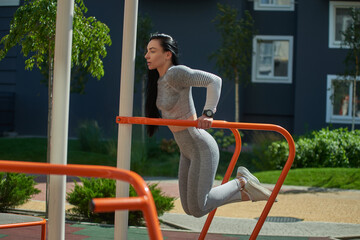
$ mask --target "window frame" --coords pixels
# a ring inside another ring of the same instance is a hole
[[[13,6],[19,6],[20,4],[20,0],[1,0],[0,3],[0,7]]]
[[[341,76],[337,75],[333,75],[329,74],[328,76],[327,74],[327,84],[326,105],[326,123],[350,124],[352,123],[352,106],[353,84],[352,82],[348,83],[350,84],[349,89],[349,109],[350,117],[349,114],[347,116],[335,115],[333,113],[334,109],[334,105],[332,104],[332,100],[331,98],[334,93],[334,89],[332,87],[332,81],[337,80],[341,80]],[[355,124],[360,124],[360,117],[355,117]],[[360,84],[360,77],[357,77],[357,88]]]
[[[284,36],[264,35],[256,35],[253,39],[253,49],[252,64],[252,68],[251,81],[254,83],[274,83],[291,84],[293,76],[292,77],[293,63],[293,36]],[[257,70],[258,56],[259,58],[258,51],[258,40],[275,41],[288,41],[289,43],[288,70],[287,68],[288,75],[285,77],[278,76],[264,77],[258,77],[257,74]]]
[[[254,10],[259,11],[294,11],[295,7],[294,6],[294,0],[290,0],[290,5],[284,5],[268,4],[270,5],[262,4],[259,2],[262,0],[254,0]]]
[[[349,47],[345,45],[340,41],[336,41],[335,37],[336,33],[335,29],[336,25],[336,8],[344,8],[359,7],[360,9],[360,2],[350,1],[330,1],[329,4],[329,31],[328,36],[329,34],[328,43],[328,47],[331,48],[347,48]]]

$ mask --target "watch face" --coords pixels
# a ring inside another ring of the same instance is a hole
[[[205,114],[207,117],[212,117],[213,115],[212,111],[211,110],[207,110],[206,109]]]

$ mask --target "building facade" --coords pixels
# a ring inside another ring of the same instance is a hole
[[[139,14],[148,16],[152,19],[154,32],[163,32],[172,35],[179,43],[181,55],[181,63],[193,68],[217,73],[213,60],[209,60],[209,56],[219,47],[221,39],[216,29],[213,20],[218,12],[216,3],[229,4],[243,12],[248,9],[254,18],[257,33],[253,40],[253,55],[251,73],[251,84],[240,87],[240,121],[279,124],[294,134],[301,134],[331,125],[335,127],[351,126],[351,101],[347,101],[352,95],[352,85],[335,84],[345,67],[343,62],[348,50],[341,45],[342,38],[341,33],[349,24],[349,7],[360,7],[360,1],[298,0],[237,0],[225,1],[201,0],[195,1],[139,0]],[[105,3],[94,0],[84,1],[89,11],[87,15],[95,17],[109,26],[113,44],[108,49],[108,56],[104,59],[105,75],[100,81],[90,78],[83,95],[70,94],[69,136],[76,137],[76,129],[83,120],[96,120],[104,131],[105,136],[117,135],[115,118],[119,111],[119,99],[123,12],[123,1],[109,0]],[[47,87],[39,82],[44,77],[36,70],[24,71],[24,60],[19,47],[12,50],[0,64],[0,132],[15,132],[22,135],[46,136],[47,126]],[[234,121],[234,82],[224,81],[216,119]],[[0,37],[6,36],[14,12],[22,1],[16,0],[1,0],[0,5]],[[200,114],[205,100],[205,90],[193,88],[193,94],[198,114]],[[134,115],[140,116],[141,84],[135,83]],[[360,124],[360,114],[356,118],[356,129]]]
[[[277,123],[285,127],[295,134],[302,134],[309,131],[318,129],[331,125],[335,127],[349,127],[352,120],[351,110],[353,103],[347,99],[352,97],[353,85],[338,81],[339,77],[345,70],[344,62],[348,49],[342,45],[343,36],[340,31],[345,31],[351,22],[350,7],[360,8],[360,1],[336,1],[322,0],[318,1],[306,0],[295,1],[289,0],[274,1],[270,0],[254,0],[247,2],[246,8],[252,13],[258,30],[258,35],[254,37],[253,46],[254,53],[252,65],[252,84],[245,94],[246,101],[243,119],[250,121],[259,122],[263,121]],[[360,120],[360,105],[358,105],[355,118],[356,128],[359,128]],[[360,89],[357,89],[357,101],[359,102]],[[334,84],[337,80],[339,84]]]

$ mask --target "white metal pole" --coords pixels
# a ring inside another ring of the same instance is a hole
[[[122,48],[121,79],[120,93],[119,112],[119,116],[132,116],[133,112],[133,101],[134,81],[136,42],[137,16],[138,12],[138,0],[125,0],[124,7],[123,39]],[[117,167],[124,169],[130,169],[131,145],[131,141],[132,125],[127,125],[119,124],[118,128]],[[115,220],[114,239],[127,239],[128,217],[128,211],[116,211],[115,216]],[[118,181],[116,185],[116,197],[129,197],[129,185],[130,184]]]
[[[72,26],[74,10],[74,0],[58,0],[57,10],[55,42],[54,65],[53,98],[52,125],[51,132],[51,143],[50,164],[60,164],[67,165],[68,128],[69,103],[71,60],[72,38]],[[65,203],[66,181],[66,176],[50,175],[50,182],[49,207],[49,221],[48,240],[61,240],[65,239]]]

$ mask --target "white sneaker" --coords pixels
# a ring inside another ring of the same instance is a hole
[[[269,198],[271,194],[271,191],[263,187],[259,184],[252,181],[253,180],[248,180],[243,189],[244,192],[248,194],[249,198],[254,202],[259,201],[267,201]]]
[[[249,172],[247,168],[240,166],[239,168],[238,166],[236,178],[244,177],[245,178],[248,180],[252,181],[258,184],[260,184],[260,182],[254,175]]]

